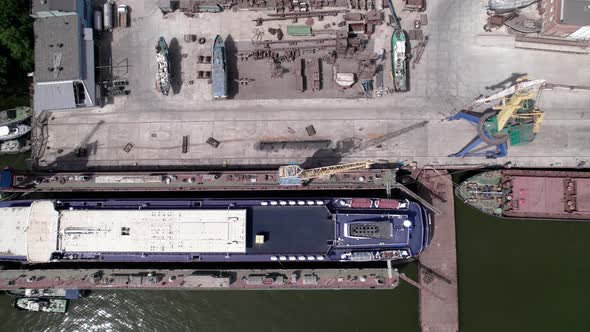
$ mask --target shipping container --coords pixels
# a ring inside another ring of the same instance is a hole
[[[310,26],[306,25],[288,25],[287,28],[287,34],[291,36],[310,36],[312,35],[312,31]]]

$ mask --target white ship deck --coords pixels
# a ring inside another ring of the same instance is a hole
[[[0,255],[5,255],[26,256],[26,241],[25,230],[27,226],[30,207],[15,207],[13,208],[3,208],[0,214],[0,238]]]
[[[227,253],[244,253],[246,249],[246,210],[80,210],[68,211],[60,211],[60,217],[58,250],[68,252],[155,252],[164,253],[187,252]]]
[[[57,211],[52,201],[36,201],[29,207],[2,208],[0,212],[0,255],[25,256],[31,262],[48,262],[55,251],[75,252],[150,252],[167,253],[190,252],[213,253],[246,253],[246,209],[218,210],[70,210]]]

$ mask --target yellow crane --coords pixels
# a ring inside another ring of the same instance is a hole
[[[281,166],[278,171],[279,180],[281,185],[301,185],[304,181],[308,181],[315,178],[328,176],[344,172],[365,169],[369,169],[375,162],[371,160],[365,160],[365,161],[336,165],[308,169],[304,169],[297,165],[291,165]]]
[[[503,130],[510,119],[516,118],[525,120],[534,123],[534,133],[539,132],[541,124],[544,118],[544,113],[540,111],[537,107],[527,107],[527,104],[536,105],[537,94],[540,88],[545,84],[546,80],[529,80],[525,77],[517,79],[517,84],[488,97],[480,98],[475,101],[476,104],[483,103],[487,103],[494,100],[501,99],[501,104],[491,109],[498,111],[497,116],[497,126],[496,130],[499,132]]]
[[[545,80],[535,80],[531,81],[525,78],[521,78],[512,86],[491,96],[476,99],[470,107],[448,118],[448,120],[456,120],[463,119],[473,124],[477,129],[477,136],[460,151],[449,156],[456,157],[477,156],[489,158],[503,157],[507,155],[508,142],[511,146],[523,145],[532,142],[539,131],[541,124],[544,119],[544,113],[536,105],[540,90],[545,83]],[[492,111],[477,114],[472,110],[482,104],[500,100],[498,104],[492,107]]]

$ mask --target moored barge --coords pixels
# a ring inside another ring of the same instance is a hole
[[[502,217],[526,219],[557,219],[586,221],[590,220],[590,172],[570,171],[550,171],[506,169],[484,172],[469,178],[462,182],[455,190],[457,196],[471,206],[487,214]]]

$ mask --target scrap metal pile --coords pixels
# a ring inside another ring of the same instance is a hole
[[[421,26],[427,23],[425,14],[404,14],[404,22],[414,22],[409,34],[401,28],[400,20],[396,14],[391,1],[359,0],[227,0],[220,1],[208,0],[181,0],[177,7],[161,6],[163,13],[177,10],[192,18],[198,13],[218,13],[224,11],[252,11],[257,14],[251,18],[254,28],[252,32],[251,46],[239,40],[232,49],[231,61],[236,61],[238,75],[230,78],[238,88],[243,86],[242,93],[258,97],[269,94],[278,97],[274,91],[278,86],[269,84],[262,77],[282,80],[281,89],[299,93],[325,91],[322,95],[359,97],[380,96],[388,93],[409,91],[408,76],[409,59],[413,60],[412,67],[418,63],[428,39],[422,35]],[[403,13],[420,12],[425,8],[425,0],[404,0]],[[410,45],[410,40],[418,40],[416,55]],[[296,95],[287,93],[286,97]]]

